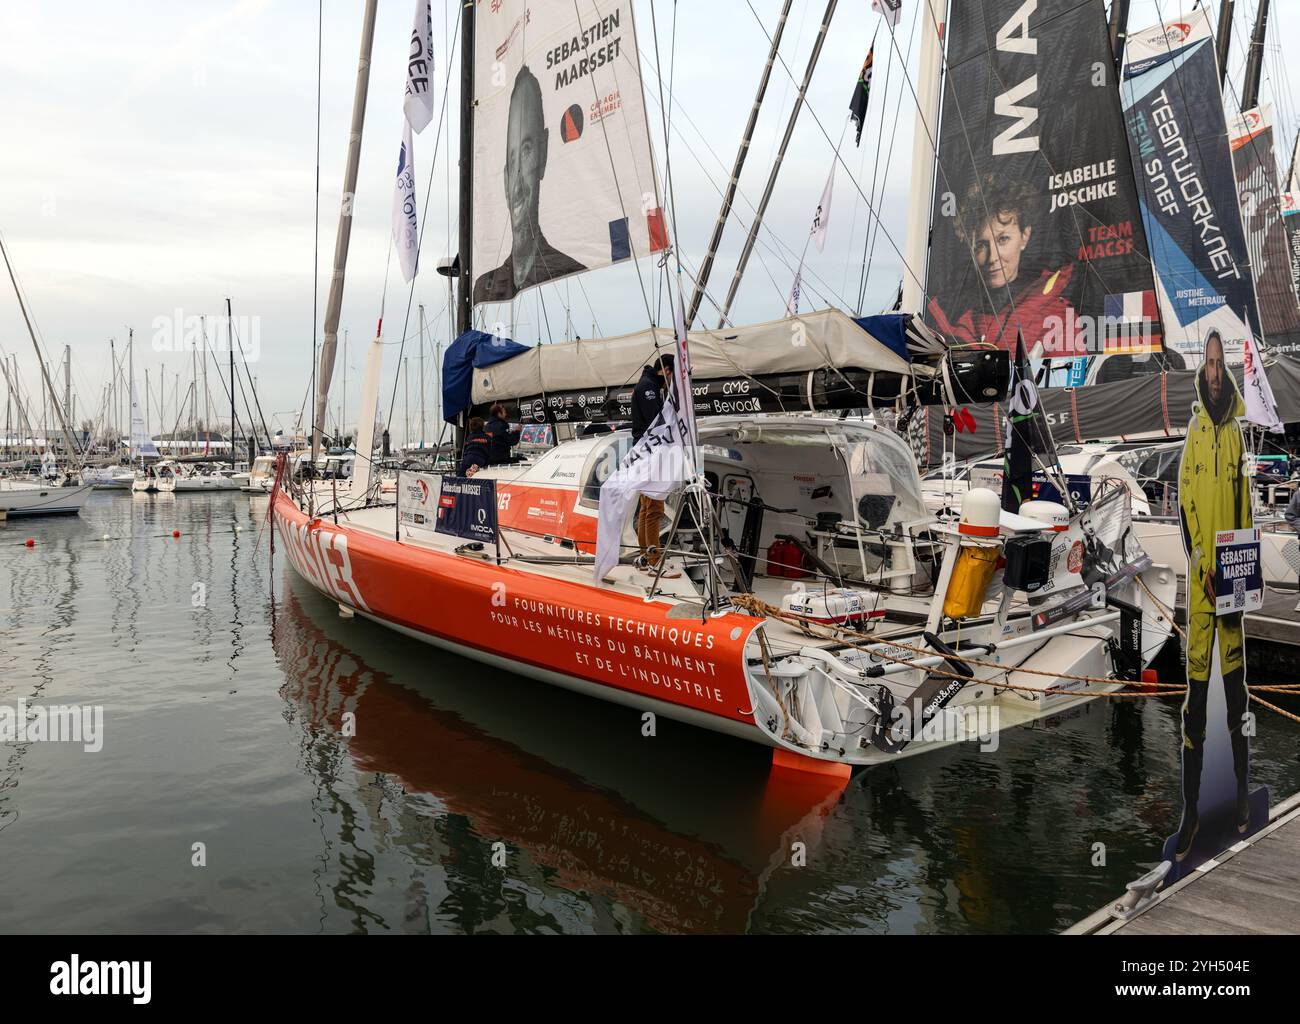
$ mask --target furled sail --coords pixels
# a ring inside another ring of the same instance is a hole
[[[928,321],[949,338],[965,342],[987,341],[1011,352],[1020,335],[1041,382],[1082,383],[1105,361],[1091,358],[1101,354],[1128,357],[1114,360],[1111,372],[1131,373],[1160,348],[1160,325],[1153,294],[1153,279],[1124,132],[1114,67],[1102,5],[1092,0],[1045,0],[1022,4],[988,0],[968,0],[952,7],[926,290]],[[1053,361],[1044,376],[1043,360]]]
[[[631,0],[585,0],[580,4],[516,0],[476,4],[474,109],[473,303],[508,301],[534,285],[667,249],[668,241],[650,145]]]
[[[1190,10],[1179,22],[1169,22],[1129,35],[1121,92],[1157,284],[1166,350],[1178,353],[1186,367],[1199,366],[1207,336],[1218,331],[1228,359],[1240,363],[1248,327],[1259,333],[1258,307],[1240,213],[1220,91],[1214,40],[1206,10]]]
[[[156,458],[160,455],[147,430],[143,412],[139,403],[134,378],[130,386],[131,418],[131,459],[146,457]]]
[[[724,330],[694,330],[691,334],[692,373],[698,379],[804,372],[827,366],[851,367],[878,372],[909,373],[908,358],[870,334],[843,311],[825,310],[796,317]],[[537,346],[477,373],[472,392],[476,404],[507,397],[540,394],[567,389],[590,389],[627,386],[635,382],[641,371],[659,352],[672,353],[675,341],[672,327],[643,330],[617,337]]]
[[[1290,255],[1277,178],[1272,105],[1266,104],[1243,112],[1229,123],[1229,135],[1243,221],[1264,334],[1271,349],[1294,355],[1300,354],[1300,307],[1291,271]]]
[[[1006,392],[1008,357],[987,347],[951,351],[917,318],[899,313],[854,319],[841,311],[830,309],[770,322],[721,330],[694,330],[689,337],[695,415],[716,415],[866,407],[889,403],[907,391],[918,401],[990,401]],[[628,419],[632,385],[657,352],[673,352],[674,336],[670,328],[655,328],[617,337],[527,347],[483,332],[467,332],[450,347],[444,359],[444,414],[450,421],[467,408],[495,402],[514,403],[524,422],[595,422]]]

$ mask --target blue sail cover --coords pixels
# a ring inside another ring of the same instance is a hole
[[[472,406],[473,370],[488,367],[519,354],[528,351],[527,347],[510,339],[471,329],[458,337],[445,353],[443,360],[442,391],[444,418],[446,422],[455,422],[459,414]]]
[[[901,313],[887,313],[853,319],[855,323],[878,341],[887,346],[901,358],[910,363],[912,358],[907,346],[906,331],[908,317]]]

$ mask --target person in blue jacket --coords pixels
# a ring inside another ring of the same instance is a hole
[[[469,422],[457,474],[464,476],[472,476],[480,469],[490,465],[490,450],[491,440],[485,429],[484,420],[480,417],[472,417]]]
[[[490,439],[489,456],[491,465],[509,464],[518,461],[511,449],[520,442],[522,427],[512,427],[508,421],[506,407],[498,402],[491,407],[485,429]]]

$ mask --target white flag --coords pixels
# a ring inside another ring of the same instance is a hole
[[[902,0],[872,0],[872,8],[884,17],[891,31],[897,26],[901,14]]]
[[[787,302],[785,313],[786,317],[798,316],[801,287],[801,278],[802,268],[797,272],[793,283],[791,292]]]
[[[694,452],[690,442],[691,427],[687,417],[677,406],[677,386],[670,390],[657,419],[624,458],[616,471],[601,485],[594,571],[598,583],[617,565],[621,548],[622,533],[633,501],[641,494],[661,501],[696,476]]]
[[[1275,399],[1256,348],[1251,337],[1247,334],[1244,345],[1244,368],[1246,420],[1276,433],[1281,433],[1284,429],[1278,414]]]
[[[813,222],[811,231],[812,237],[819,253],[824,250],[830,218],[830,212],[835,171],[835,163],[833,162],[830,174],[825,185]]]
[[[404,122],[403,141],[399,158],[392,209],[392,231],[405,281],[412,281],[418,269],[419,232],[413,161],[411,126],[409,122]]]
[[[430,123],[433,113],[432,79],[434,67],[432,44],[431,0],[416,0],[416,5],[410,47],[404,104],[404,112],[407,120],[416,133],[420,132]]]

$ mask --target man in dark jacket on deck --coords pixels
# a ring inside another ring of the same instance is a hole
[[[508,421],[506,407],[498,402],[491,407],[485,429],[490,439],[489,456],[491,465],[509,464],[517,461],[511,449],[520,442],[522,428],[512,427]]]
[[[634,391],[632,401],[632,438],[634,444],[639,441],[661,412],[664,402],[663,396],[674,367],[674,357],[670,354],[660,354],[653,364],[647,364],[643,369]]]

